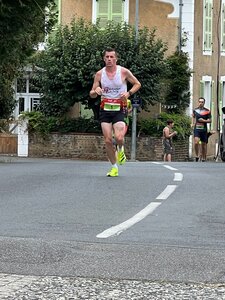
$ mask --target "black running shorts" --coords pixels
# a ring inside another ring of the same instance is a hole
[[[194,129],[194,137],[198,137],[199,138],[201,142],[206,143],[208,142],[208,138],[207,131],[203,130]]]
[[[103,122],[110,123],[114,124],[120,121],[125,122],[126,113],[122,111],[108,111],[100,110],[99,117],[99,122],[101,123]]]

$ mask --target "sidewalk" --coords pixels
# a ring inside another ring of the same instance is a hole
[[[83,299],[90,300],[160,300],[164,299],[183,300],[190,300],[194,299],[201,300],[225,300],[225,284],[203,284],[167,283],[143,281],[131,280],[90,279],[84,278],[63,277],[51,276],[30,276],[16,275],[0,274],[0,300],[79,300]]]

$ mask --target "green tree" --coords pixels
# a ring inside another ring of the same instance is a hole
[[[190,84],[191,71],[189,67],[189,59],[188,54],[182,51],[177,51],[167,58],[167,65],[168,65],[166,77],[166,90],[165,94],[164,103],[167,108],[167,112],[180,113],[184,113],[186,108],[190,105],[190,88],[189,84]]]
[[[0,118],[6,118],[10,116],[15,106],[15,100],[13,95],[12,84],[19,71],[21,71],[27,62],[27,58],[30,57],[38,43],[44,40],[44,34],[50,31],[55,22],[55,5],[54,0],[0,0],[0,109]]]
[[[70,25],[59,28],[53,38],[49,40],[48,48],[37,59],[36,63],[41,71],[37,75],[38,80],[41,88],[40,91],[43,94],[41,110],[47,115],[61,116],[66,113],[73,104],[77,102],[87,103],[89,98],[89,94],[93,81],[93,77],[97,70],[104,66],[102,55],[103,50],[108,46],[115,48],[119,54],[119,64],[130,69],[141,82],[142,86],[140,93],[144,109],[151,103],[160,102],[160,80],[164,74],[165,68],[164,55],[167,48],[165,44],[160,40],[156,39],[155,30],[150,31],[149,29],[145,28],[139,30],[137,40],[134,27],[126,24],[121,24],[109,23],[105,29],[101,29],[98,24],[93,24],[82,19],[75,19]]]

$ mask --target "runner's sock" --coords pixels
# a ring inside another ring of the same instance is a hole
[[[118,144],[118,152],[124,151],[124,146],[122,144],[121,148]]]

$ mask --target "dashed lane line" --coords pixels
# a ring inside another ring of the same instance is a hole
[[[164,167],[168,169],[173,171],[177,171],[177,169],[168,165],[163,165]]]
[[[95,237],[100,238],[107,238],[119,235],[120,234],[134,225],[142,220],[150,214],[158,207],[163,203],[159,201],[155,201],[153,202],[152,202],[139,212],[129,219],[117,225],[111,227],[100,233]],[[167,186],[164,190],[160,195],[156,197],[156,200],[165,200],[174,192],[177,187],[177,185],[167,185]],[[183,174],[179,173],[175,173],[174,177],[174,181],[182,181],[183,177]],[[168,165],[162,165],[165,167],[170,170],[174,171],[178,170]]]
[[[174,181],[182,181],[183,179],[183,174],[181,173],[174,173]]]
[[[167,186],[164,190],[156,199],[159,200],[165,200],[174,192],[177,187],[177,185],[167,185]]]

